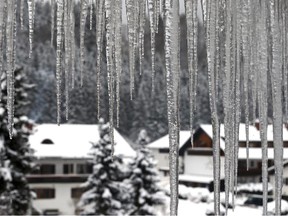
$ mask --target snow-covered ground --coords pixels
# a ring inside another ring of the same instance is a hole
[[[194,215],[197,216],[204,216],[208,215],[206,213],[213,211],[213,203],[206,203],[202,202],[196,203],[189,200],[187,200],[179,199],[178,214],[180,216]],[[256,208],[245,206],[237,206],[237,204],[233,212],[232,208],[228,210],[228,215],[231,216],[246,216],[250,215],[257,216],[261,216],[262,214],[262,208]],[[169,205],[170,199],[168,196],[166,200],[166,205],[165,212],[159,212],[159,216],[169,215]],[[221,213],[225,214],[225,209],[222,205],[221,209]]]
[[[192,215],[201,216],[206,216],[207,214],[214,215],[214,198],[213,193],[211,193],[205,188],[199,188],[187,187],[183,185],[179,185],[179,196],[183,199],[179,199],[178,214],[180,216]],[[258,216],[262,215],[262,207],[247,206],[243,206],[243,204],[247,198],[243,196],[236,197],[236,205],[234,211],[229,208],[228,213],[229,216],[242,216],[249,215]],[[169,215],[170,199],[167,195],[166,197],[165,207],[159,208],[159,216]],[[163,185],[166,192],[166,194],[169,195],[169,184],[166,180],[165,183],[163,181],[162,187]],[[225,215],[225,209],[221,204],[220,208],[221,214]],[[225,203],[224,202],[224,193],[221,193],[221,202]],[[229,199],[229,204],[232,204],[232,200]],[[233,196],[230,193],[230,198]]]

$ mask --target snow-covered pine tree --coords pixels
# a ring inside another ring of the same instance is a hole
[[[5,215],[24,215],[29,214],[31,209],[32,193],[29,187],[26,175],[32,172],[35,166],[34,160],[33,151],[30,147],[28,140],[29,135],[32,133],[34,123],[23,114],[24,107],[29,103],[27,91],[33,87],[33,86],[26,83],[26,78],[22,69],[16,69],[14,73],[15,80],[14,85],[15,86],[14,90],[15,104],[13,132],[13,137],[11,140],[9,136],[7,113],[7,95],[6,84],[7,86],[6,78],[1,78],[1,87],[2,99],[0,103],[0,142],[1,156],[0,161],[1,165],[0,172],[0,190],[1,204],[5,203],[10,205],[1,209]]]
[[[131,191],[132,196],[133,200],[133,210],[130,211],[130,215],[156,215],[156,206],[164,204],[165,198],[164,192],[161,189],[158,184],[160,180],[158,171],[156,167],[156,162],[153,157],[150,151],[145,147],[145,143],[143,143],[143,139],[137,139],[142,141],[141,142],[142,147],[138,150],[137,155],[134,162],[131,164],[132,168],[132,173],[130,177]]]
[[[87,182],[82,185],[86,191],[82,195],[78,204],[81,215],[125,215],[130,208],[131,199],[128,190],[128,183],[126,183],[130,175],[129,167],[124,162],[122,157],[114,156],[113,159],[111,155],[112,149],[109,133],[109,124],[103,124],[103,120],[100,120],[99,128],[100,140],[96,143],[92,143],[92,149],[91,154],[93,157],[93,173],[88,178]]]

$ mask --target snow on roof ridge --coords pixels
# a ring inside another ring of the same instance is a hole
[[[147,145],[148,148],[169,148],[169,134],[167,134],[163,136]],[[179,146],[179,150],[190,138],[191,136],[190,130],[180,130]]]
[[[260,135],[260,131],[253,125],[249,125],[249,140],[252,141],[261,141]],[[246,136],[245,123],[240,123],[239,130],[239,141],[246,141]],[[200,123],[199,128],[202,128],[212,139],[213,137],[212,124],[201,124]],[[267,128],[267,140],[269,141],[273,141],[273,125],[271,124],[269,124]],[[283,125],[283,141],[288,141],[288,131],[284,123]],[[224,130],[224,124],[221,124],[220,127],[220,137],[225,137]]]

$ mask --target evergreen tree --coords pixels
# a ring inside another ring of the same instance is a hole
[[[130,172],[127,165],[123,162],[123,158],[114,156],[113,159],[111,155],[111,143],[109,133],[109,124],[104,124],[101,119],[99,127],[100,140],[96,143],[92,143],[92,150],[91,154],[93,157],[93,173],[88,177],[88,181],[82,185],[87,190],[82,195],[78,204],[80,210],[82,215],[125,215],[129,208],[129,203],[131,203],[126,181],[128,179]]]
[[[6,78],[1,79],[1,87],[2,99],[0,103],[0,144],[1,156],[0,160],[1,164],[0,175],[0,193],[1,207],[3,203],[10,204],[5,207],[0,210],[7,215],[22,215],[29,214],[31,209],[32,194],[26,178],[26,175],[32,172],[35,166],[34,161],[33,151],[30,147],[28,139],[29,136],[32,132],[34,123],[23,114],[26,105],[29,104],[27,98],[28,94],[27,93],[33,86],[26,83],[26,78],[21,68],[14,71],[15,80],[14,85],[15,87],[14,92],[15,100],[14,104],[15,104],[13,132],[13,137],[11,140],[9,137],[7,114],[7,110],[6,105],[7,101]]]
[[[156,163],[151,153],[148,149],[143,146],[138,152],[135,160],[132,166],[132,174],[130,178],[130,181],[133,187],[131,192],[133,199],[133,210],[129,213],[132,215],[156,215],[156,206],[164,204],[164,193],[158,185],[157,185],[160,180],[159,178],[158,171],[156,167]]]

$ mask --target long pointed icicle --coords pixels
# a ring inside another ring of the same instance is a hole
[[[29,57],[30,59],[32,55],[33,45],[33,40],[34,28],[34,24],[35,8],[35,0],[28,0],[28,8],[29,24],[29,40],[30,48],[29,53]]]
[[[20,4],[20,26],[23,31],[24,25],[24,16],[23,18],[24,14],[24,6],[25,0],[19,0],[21,1]]]
[[[171,192],[170,201],[170,215],[177,215],[178,209],[178,172],[179,166],[178,162],[179,142],[179,100],[178,96],[179,92],[179,54],[178,56],[179,48],[179,36],[178,32],[179,28],[179,0],[173,0],[171,1],[165,1],[165,17],[166,21],[165,32],[165,58],[166,72],[167,94],[167,107],[168,115],[169,137],[169,146],[170,150],[169,155],[170,179],[170,188]]]
[[[263,196],[263,215],[267,215],[267,207],[268,185],[268,158],[267,133],[268,117],[267,119],[268,112],[267,105],[268,107],[267,92],[267,88],[268,84],[267,79],[268,70],[267,65],[268,65],[267,50],[267,35],[266,16],[267,0],[261,6],[261,11],[259,28],[260,32],[260,42],[258,58],[259,59],[261,75],[258,76],[260,80],[259,82],[258,97],[259,104],[261,104],[258,109],[259,109],[260,131],[262,151],[262,174]]]
[[[195,111],[197,84],[196,86],[197,74],[197,60],[198,62],[197,53],[197,32],[198,27],[197,12],[197,0],[186,0],[185,8],[186,12],[187,28],[187,34],[188,54],[187,52],[188,60],[189,83],[190,111],[190,120],[191,142],[193,146],[193,131],[194,111]]]
[[[90,30],[92,30],[93,26],[93,4],[94,6],[93,0],[90,0],[90,5],[89,18]]]
[[[57,27],[57,33],[56,38],[57,38],[56,42],[57,46],[56,55],[56,82],[57,102],[57,124],[60,125],[61,119],[61,99],[62,95],[61,91],[62,77],[62,67],[61,62],[62,64],[62,59],[63,51],[62,53],[63,34],[63,30],[62,26],[63,22],[64,8],[63,0],[57,0],[57,23],[56,21]]]
[[[243,87],[244,95],[245,121],[246,141],[246,153],[248,159],[249,155],[249,106],[249,94],[248,90],[249,72],[249,58],[248,54],[249,50],[249,39],[248,41],[249,33],[249,20],[250,14],[249,12],[250,0],[246,0],[244,3],[243,12],[243,18],[242,37],[243,43],[242,41],[243,47]],[[249,162],[247,159],[246,163],[247,167],[247,171],[249,168]]]
[[[96,1],[97,7],[99,12],[96,15],[96,42],[97,50],[96,69],[96,74],[97,82],[96,86],[97,102],[97,115],[98,121],[100,118],[100,94],[101,74],[101,70],[102,58],[103,38],[104,25],[105,21],[104,4],[104,0],[98,0],[100,1]]]
[[[51,0],[51,46],[53,46],[54,40],[54,34],[55,18],[55,0]]]
[[[135,67],[135,38],[136,34],[135,29],[135,25],[136,5],[135,7],[136,1],[134,0],[126,0],[127,21],[128,33],[129,49],[129,62],[130,82],[130,97],[131,101],[133,98],[133,94],[135,86],[135,71],[134,73]]]
[[[122,69],[122,27],[121,29],[122,23],[122,11],[121,9],[122,5],[122,1],[120,0],[116,0],[116,10],[115,14],[116,18],[115,35],[115,56],[117,56],[117,58],[115,60],[116,80],[116,124],[118,128],[119,126],[120,106],[120,85]]]
[[[65,112],[66,120],[70,119],[69,118],[69,71],[71,71],[70,65],[71,51],[71,45],[70,43],[71,39],[71,35],[69,30],[70,26],[70,9],[71,9],[70,5],[72,4],[71,1],[68,0],[64,0],[64,31],[65,37],[64,37],[65,57],[65,100],[66,108]]]
[[[70,24],[69,28],[70,32],[70,37],[71,53],[71,63],[70,61],[71,67],[71,87],[73,90],[75,86],[75,66],[76,52],[75,35],[75,23],[74,6],[74,2],[72,1],[70,5],[70,11],[69,9],[70,15],[69,13],[70,19]]]
[[[13,58],[15,45],[14,44],[14,39],[15,35],[14,34],[15,28],[14,23],[16,18],[15,7],[16,7],[15,0],[9,0],[7,5],[7,14],[6,35],[6,41],[7,39],[6,45],[7,71],[7,98],[8,120],[8,126],[10,139],[12,139],[13,133],[14,103],[14,79],[13,81],[14,75],[14,65]]]
[[[229,114],[231,113],[230,96],[231,74],[231,54],[232,56],[231,49],[231,27],[232,23],[231,6],[231,0],[228,0],[226,7],[227,14],[226,18],[226,22],[225,29],[226,27],[225,49],[225,62],[224,83],[223,101],[224,111],[224,120],[225,142],[225,163],[224,167],[225,171],[225,205],[227,210],[227,203],[229,200],[229,190],[230,174],[229,176],[230,168],[230,160],[231,156],[230,154],[231,144],[230,125],[229,127],[230,118]]]
[[[106,23],[106,39],[107,43],[106,48],[107,71],[108,88],[109,102],[109,112],[110,132],[110,136],[112,149],[111,154],[111,155],[113,159],[114,151],[114,117],[113,113],[114,109],[114,95],[113,80],[114,82],[113,75],[113,68],[112,70],[113,65],[112,58],[113,43],[112,38],[112,19],[111,0],[105,0]]]
[[[278,6],[279,2],[272,0],[270,0],[270,14],[271,20],[270,24],[271,26],[272,50],[271,54],[272,62],[272,69],[271,73],[272,83],[272,90],[273,112],[273,131],[274,153],[275,175],[275,215],[281,215],[281,203],[283,180],[283,126],[282,119],[283,121],[282,110],[282,90],[281,61],[281,46],[280,29],[278,18],[280,12]]]
[[[155,88],[155,33],[156,35],[155,27],[156,23],[155,25],[156,18],[155,20],[155,6],[157,5],[157,1],[152,0],[148,0],[148,9],[150,22],[150,26],[151,42],[151,59],[152,65],[151,69],[152,85],[152,94],[154,94]]]
[[[146,6],[145,1],[139,1],[139,68],[140,76],[142,73],[142,67],[144,56],[144,39],[145,31],[146,13]]]
[[[80,25],[80,82],[81,88],[83,85],[83,78],[85,59],[85,46],[84,42],[85,38],[85,32],[86,22],[88,10],[88,0],[81,0],[81,8]]]
[[[215,214],[218,215],[220,214],[220,134],[218,114],[217,112],[216,97],[217,93],[216,92],[215,65],[215,58],[217,50],[215,49],[216,45],[216,23],[217,19],[216,18],[217,14],[216,7],[216,1],[209,1],[208,11],[206,11],[210,14],[207,20],[207,30],[206,34],[207,48],[208,74],[209,90],[209,96],[210,104],[211,116],[213,131],[213,166],[214,188],[214,204]]]
[[[6,29],[4,28],[5,24],[5,9],[7,4],[7,0],[6,0],[2,3],[4,4],[0,4],[0,81],[4,72],[4,61],[3,54],[5,49],[4,44],[4,40]],[[2,99],[2,91],[0,91],[0,102]]]

